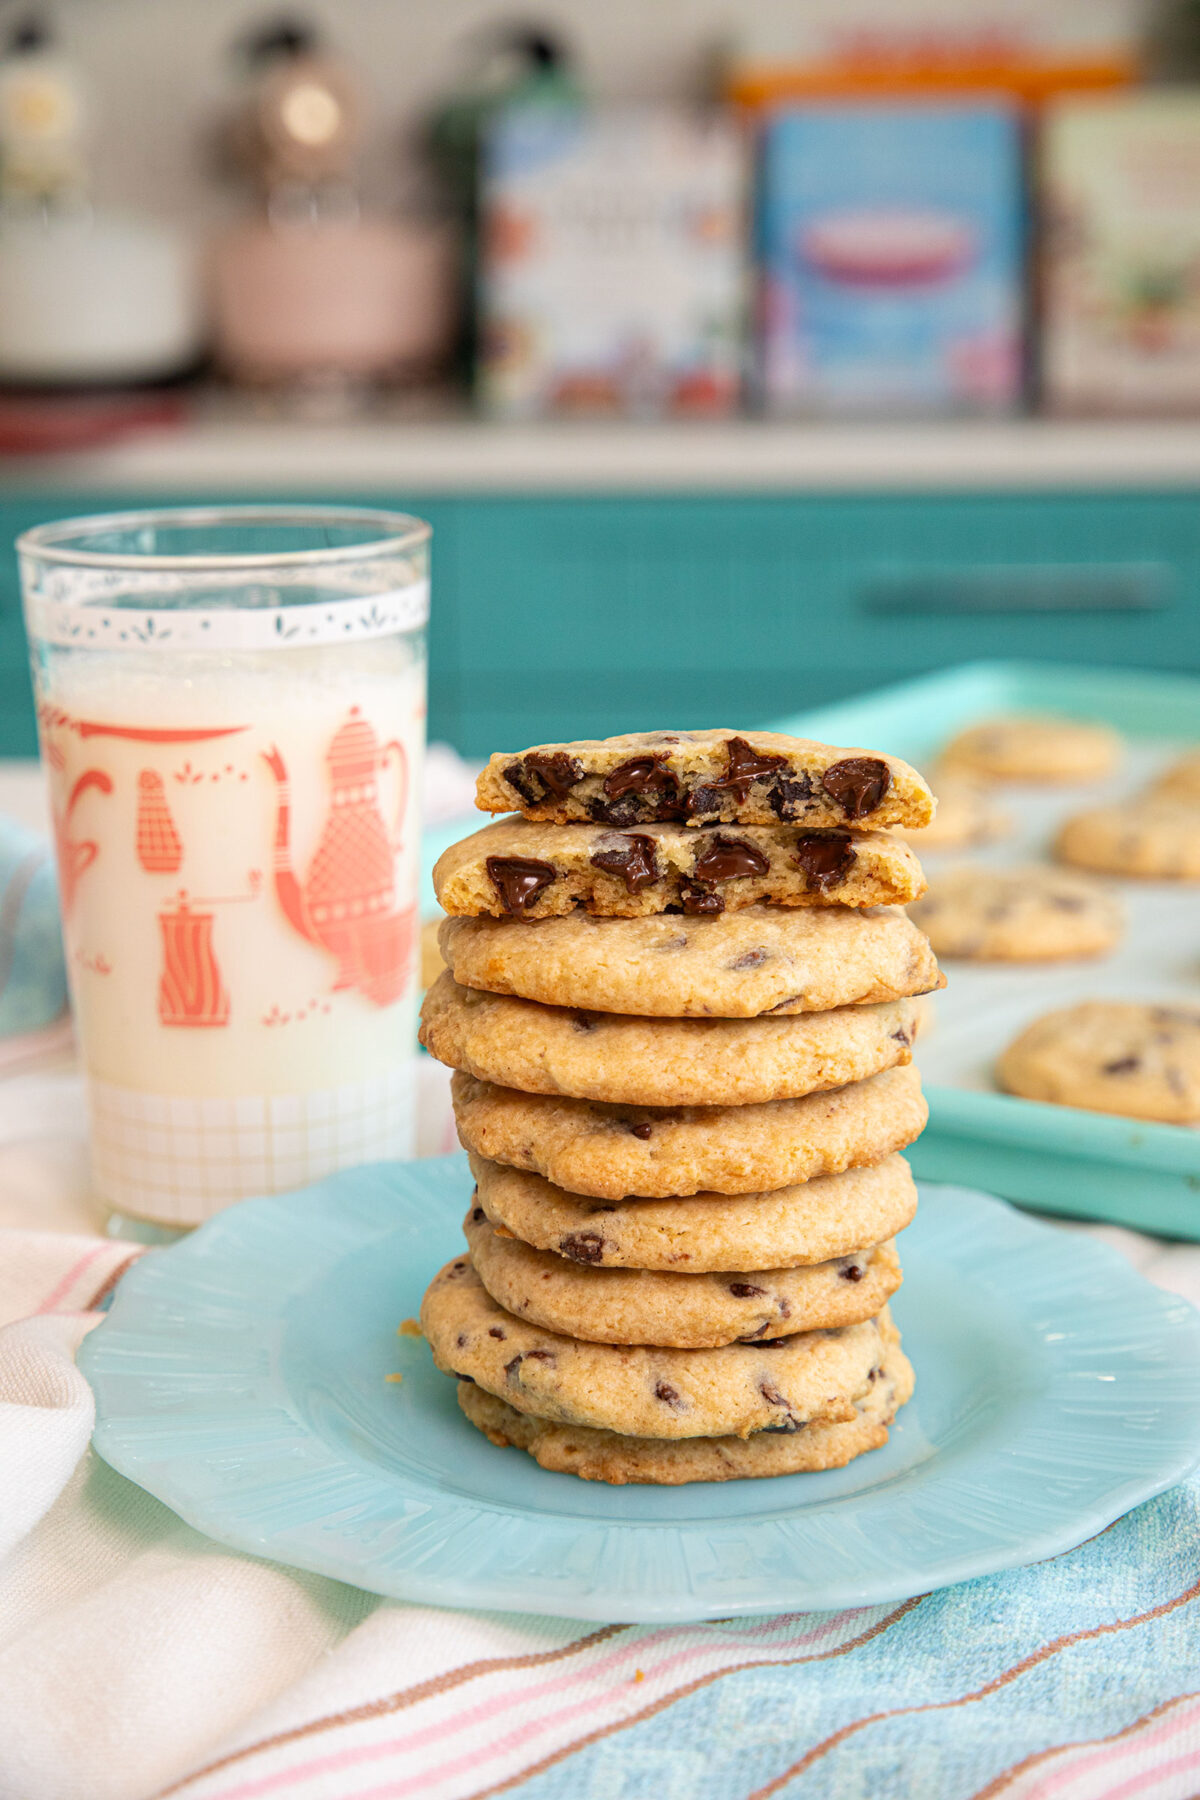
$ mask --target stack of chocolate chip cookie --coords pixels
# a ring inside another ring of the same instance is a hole
[[[942,984],[930,945],[901,909],[924,888],[914,853],[886,827],[921,828],[933,815],[933,797],[915,770],[897,760],[778,735],[721,731],[642,734],[494,757],[479,779],[480,809],[518,812],[450,848],[435,869],[446,969],[426,996],[421,1037],[433,1055],[454,1068],[454,1111],[477,1185],[465,1226],[470,1252],[445,1266],[427,1291],[420,1320],[439,1367],[458,1377],[461,1409],[493,1442],[526,1448],[544,1467],[611,1482],[677,1483],[830,1468],[881,1444],[913,1381],[886,1304],[902,1279],[892,1237],[913,1218],[917,1195],[901,1151],[921,1131],[927,1113],[911,1058],[915,997]]]

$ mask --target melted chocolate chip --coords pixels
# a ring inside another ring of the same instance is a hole
[[[843,882],[856,861],[856,853],[849,832],[833,832],[808,834],[798,837],[795,844],[795,862],[804,875],[809,891],[823,892]]]
[[[905,1047],[908,1047],[911,1041],[908,1031],[903,1026],[890,1034],[892,1040],[896,1041]]]
[[[773,1338],[759,1338],[758,1347],[772,1348],[785,1346],[791,1343],[792,1339],[786,1335]],[[788,1404],[781,1399],[778,1404]],[[764,1389],[764,1397],[768,1397]]]
[[[764,1379],[759,1382],[759,1392],[769,1405],[782,1407],[790,1411],[790,1404],[786,1398],[772,1383]]]
[[[466,1347],[468,1340],[466,1333],[459,1333],[456,1338],[456,1343],[457,1347]]]
[[[850,820],[862,819],[879,806],[891,786],[891,773],[887,763],[877,758],[860,757],[845,759],[826,768],[820,783]]]
[[[759,967],[769,959],[770,953],[767,949],[755,948],[744,953],[725,966],[731,971],[739,971]]]
[[[587,1033],[595,1030],[597,1021],[585,1014],[580,1013],[574,1015],[572,1021],[574,1030],[581,1033]]]
[[[649,1140],[652,1135],[652,1125],[646,1122],[641,1122],[630,1125],[629,1129],[632,1134],[639,1139],[644,1141]]]
[[[470,1376],[457,1371],[453,1371],[454,1378],[462,1382],[471,1385],[475,1385],[474,1378]]]
[[[695,862],[693,869],[693,877],[699,881],[714,882],[765,875],[769,868],[769,859],[761,850],[749,842],[717,833]]]
[[[655,1397],[662,1402],[675,1409],[681,1409],[683,1404],[682,1397],[675,1387],[664,1381],[659,1381],[655,1387]]]
[[[687,796],[686,805],[686,812],[689,817],[699,819],[715,816],[719,817],[723,804],[723,796],[716,784],[700,784],[693,788]]]
[[[514,762],[504,767],[503,774],[505,779],[527,805],[536,805],[541,797],[527,777],[525,769],[520,762]]]
[[[504,1330],[498,1326],[494,1326],[489,1329],[488,1335],[493,1338],[499,1340],[503,1340],[507,1337]]]
[[[1135,1055],[1130,1055],[1102,1065],[1102,1073],[1109,1075],[1118,1075],[1132,1073],[1141,1068],[1141,1059]]]
[[[782,822],[795,822],[803,817],[813,796],[814,784],[811,775],[803,774],[794,779],[780,778],[771,784],[767,792],[767,801]]]
[[[742,737],[736,736],[727,740],[727,772],[723,778],[710,784],[715,788],[728,789],[735,792],[739,800],[744,802],[753,781],[787,765],[786,757],[758,751]]]
[[[628,894],[635,894],[658,879],[660,875],[654,839],[644,835],[633,835],[616,841],[606,849],[594,851],[589,858],[592,865],[606,872],[623,877]]]
[[[583,763],[563,752],[548,753],[542,752],[531,752],[523,758],[524,768],[542,784],[545,793],[561,800],[584,775]]]
[[[473,1208],[471,1215],[472,1222],[478,1223],[483,1221],[485,1217],[484,1209],[477,1206]]]
[[[559,1253],[569,1260],[581,1264],[596,1265],[603,1260],[604,1239],[598,1232],[585,1232],[567,1233],[560,1239],[558,1247]]]
[[[556,872],[552,865],[534,859],[519,857],[492,857],[486,859],[487,872],[500,897],[504,910],[511,915],[528,910],[540,892],[556,879]]]
[[[767,1290],[753,1284],[741,1282],[728,1283],[728,1291],[735,1297],[740,1298],[763,1297]]]
[[[618,800],[630,794],[654,796],[653,804],[660,808],[664,805],[677,806],[679,785],[674,773],[664,767],[668,753],[661,752],[631,758],[614,769],[603,781],[603,791],[609,800]]]
[[[684,913],[691,915],[714,915],[723,913],[725,909],[725,900],[711,888],[685,878],[680,882],[680,898]]]

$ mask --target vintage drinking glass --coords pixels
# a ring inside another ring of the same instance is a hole
[[[328,506],[166,510],[48,523],[18,540],[43,762],[49,778],[71,992],[89,1091],[94,1187],[114,1212],[175,1227],[190,1226],[246,1195],[298,1188],[338,1168],[412,1154],[420,763],[424,735],[429,526],[408,516]]]

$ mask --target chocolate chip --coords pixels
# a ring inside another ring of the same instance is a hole
[[[731,971],[739,971],[759,967],[769,959],[770,953],[767,949],[755,948],[744,953],[725,966]]]
[[[456,1261],[453,1266],[453,1273],[458,1273],[464,1270],[467,1266],[465,1260],[460,1261]]]
[[[759,1382],[759,1392],[769,1405],[782,1407],[790,1411],[790,1403],[772,1383],[764,1379]]]
[[[452,1371],[454,1378],[469,1385],[475,1385],[474,1378],[458,1371]]]
[[[545,1362],[553,1366],[557,1360],[553,1352],[543,1349],[536,1348],[517,1354],[505,1367],[505,1375],[507,1380],[514,1381],[519,1379],[520,1367],[525,1360],[532,1360]]]
[[[604,1241],[602,1236],[595,1232],[577,1232],[564,1235],[559,1241],[558,1250],[567,1259],[580,1264],[599,1264],[603,1259]]]
[[[459,1333],[456,1338],[456,1343],[457,1347],[466,1347],[468,1343],[468,1336],[463,1333]]]
[[[503,773],[505,779],[527,805],[536,805],[541,797],[527,778],[525,770],[520,762],[514,762],[504,768]]]
[[[485,1217],[484,1210],[480,1207],[475,1207],[472,1211],[471,1216],[472,1222],[478,1223],[483,1221]]]
[[[487,872],[500,897],[504,910],[511,915],[528,910],[540,892],[556,879],[556,872],[552,865],[534,859],[519,857],[487,857],[486,862]]]
[[[649,1140],[652,1135],[652,1125],[646,1122],[641,1122],[630,1125],[629,1130],[636,1137],[644,1141]]]
[[[780,778],[772,783],[768,789],[766,797],[771,808],[783,822],[794,822],[802,818],[808,809],[814,793],[813,778],[807,774],[803,774],[794,779]]]
[[[787,766],[787,758],[758,751],[739,735],[727,740],[727,772],[723,778],[712,783],[713,787],[733,790],[744,803],[753,780]]]
[[[687,798],[686,805],[687,815],[692,818],[701,819],[713,816],[719,817],[724,801],[723,796],[716,785],[707,785],[701,784],[692,789]]]
[[[911,1040],[907,1031],[904,1027],[900,1027],[890,1035],[893,1040],[906,1047],[910,1044]]]
[[[596,1029],[597,1021],[585,1014],[579,1013],[573,1016],[572,1022],[574,1030],[581,1033],[588,1033]]]
[[[844,759],[825,769],[820,783],[849,819],[856,820],[863,818],[879,806],[891,786],[891,773],[887,763],[877,758],[860,757]]]
[[[757,1347],[766,1348],[782,1347],[791,1343],[792,1339],[786,1335],[773,1338],[762,1338],[758,1340]],[[781,1400],[777,1403],[788,1404]]]
[[[728,1290],[734,1297],[741,1298],[762,1297],[766,1294],[766,1290],[753,1284],[741,1282],[728,1283]]]
[[[787,997],[768,1010],[772,1013],[778,1013],[795,1006],[805,998],[802,992],[795,995]]]
[[[629,795],[647,796],[651,805],[641,816],[658,817],[671,816],[661,811],[664,806],[676,811],[678,806],[679,783],[674,774],[663,766],[669,753],[661,752],[631,758],[618,766],[603,781],[603,792],[610,801],[617,801]]]
[[[584,775],[583,763],[564,752],[547,753],[543,752],[530,752],[523,759],[525,769],[541,782],[546,793],[561,800]]]
[[[763,1341],[763,1335],[770,1327],[770,1320],[763,1323],[756,1331],[735,1341],[742,1344],[757,1344]],[[784,1341],[777,1339],[768,1341],[768,1343],[778,1343]]]
[[[712,889],[685,878],[680,881],[680,898],[685,914],[694,915],[714,915],[723,913],[725,909],[725,900]]]
[[[769,868],[769,858],[752,843],[717,833],[695,862],[692,873],[696,880],[711,882],[765,875]]]
[[[623,877],[627,891],[633,895],[660,878],[654,839],[644,835],[635,835],[614,840],[608,848],[594,851],[589,858],[592,865],[606,872]]]
[[[769,1425],[761,1428],[762,1434],[794,1434],[804,1429],[807,1422],[797,1419],[792,1419],[787,1422]]]
[[[677,952],[686,948],[689,940],[685,933],[680,932],[654,946],[657,952]]]
[[[1136,1054],[1127,1056],[1102,1065],[1102,1073],[1109,1075],[1118,1075],[1131,1073],[1141,1068],[1141,1060]]]
[[[488,1335],[494,1339],[503,1340],[507,1337],[504,1330],[498,1326],[494,1326],[489,1329]]]
[[[854,1283],[861,1281],[865,1273],[865,1269],[861,1264],[854,1262],[848,1262],[841,1266],[839,1272],[841,1278]]]
[[[868,1381],[872,1384],[882,1376],[883,1372],[882,1366],[874,1366],[868,1373]]]
[[[659,1381],[655,1387],[655,1398],[677,1410],[681,1409],[683,1404],[682,1397],[675,1387],[664,1381]]]
[[[823,892],[844,881],[856,860],[856,853],[849,832],[834,832],[806,834],[797,838],[795,844],[795,862],[804,875],[809,891]]]

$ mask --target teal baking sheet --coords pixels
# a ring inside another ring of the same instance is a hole
[[[1130,919],[1127,939],[1113,956],[1076,963],[1023,967],[946,962],[948,988],[934,1000],[931,1029],[919,1053],[931,1109],[930,1126],[908,1154],[919,1177],[975,1184],[1038,1210],[1112,1222],[1171,1237],[1200,1241],[1200,1131],[1022,1100],[993,1090],[990,1071],[994,1055],[1037,1013],[1087,998],[1142,998],[1200,1005],[1200,889],[1187,883],[1118,883]],[[1184,745],[1200,741],[1200,680],[1186,676],[1013,662],[981,662],[958,667],[772,722],[772,729],[888,751],[927,766],[947,737],[971,720],[994,712],[1045,711],[1107,722],[1127,736],[1129,752],[1119,775],[1105,782],[1060,789],[1004,788],[1009,813],[1026,821],[1016,837],[983,850],[922,857],[931,872],[947,860],[1001,864],[1044,857],[1059,817],[1137,789]]]

